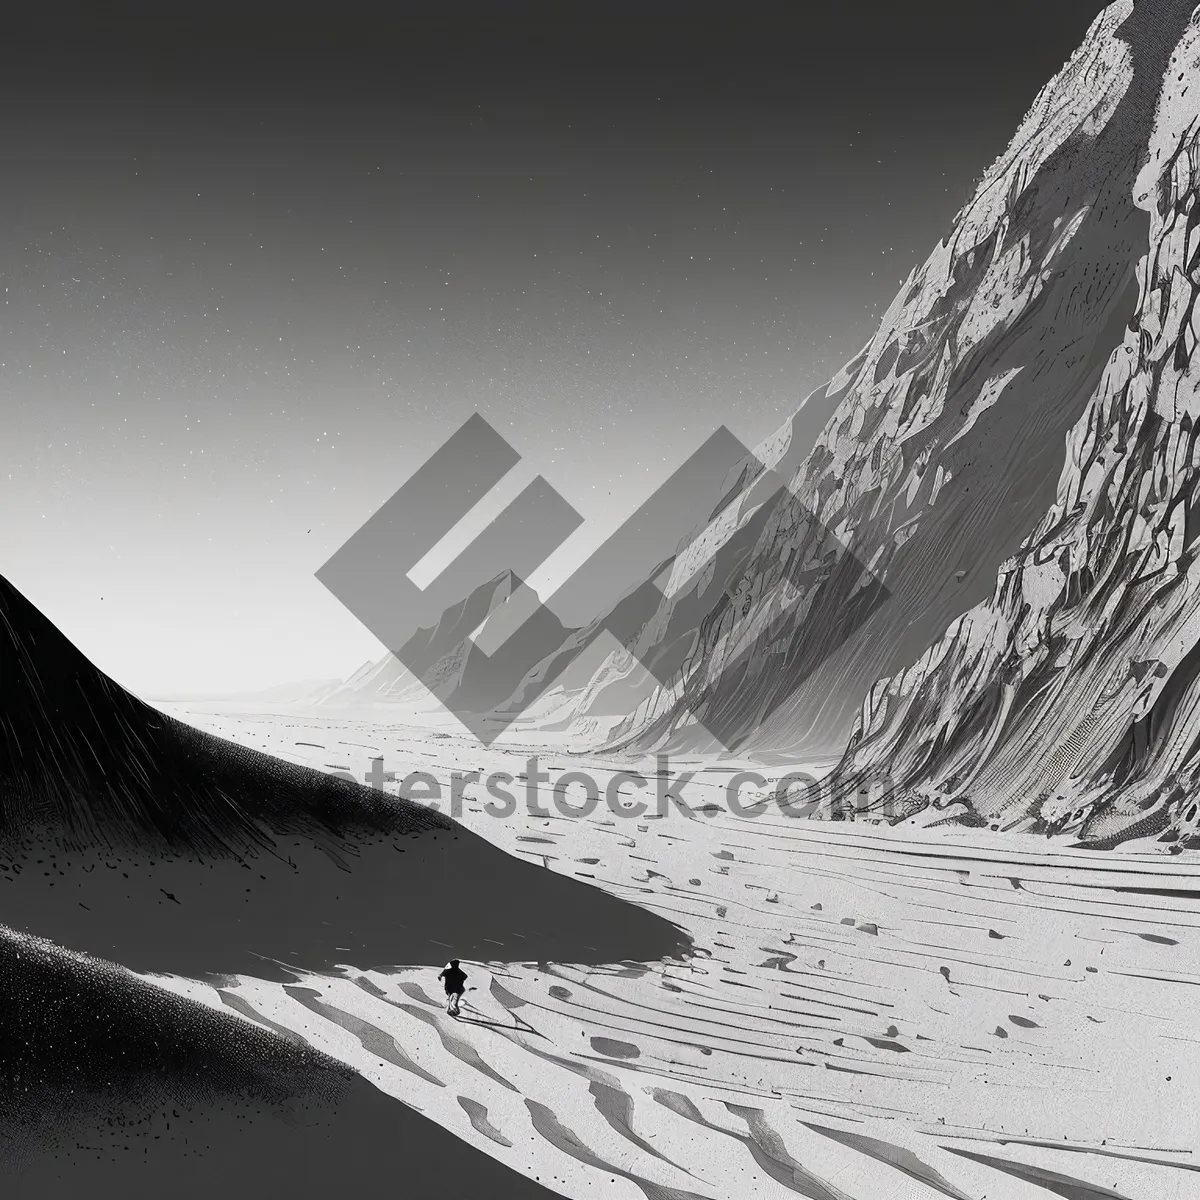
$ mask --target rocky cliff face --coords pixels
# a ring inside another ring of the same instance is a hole
[[[1200,13],[1163,15],[1166,5],[1138,6],[1119,29],[1128,29],[1134,57],[1150,66],[1168,38],[1174,48],[1159,74],[1162,89],[1129,199],[1149,215],[1149,236],[1137,262],[1139,297],[1132,320],[1068,438],[1054,502],[1016,554],[1001,566],[991,597],[956,620],[913,666],[873,686],[833,783],[838,797],[853,791],[901,816],[922,812],[1009,827],[1072,831],[1093,844],[1158,833],[1183,845],[1200,831],[1200,431],[1200,314],[1195,307],[1200,274]]]
[[[873,696],[857,752],[905,740],[891,718],[880,716],[875,679],[899,673],[992,591],[998,573],[1054,503],[1068,441],[1098,388],[1109,390],[1130,323],[1146,320],[1146,282],[1135,274],[1147,246],[1148,206],[1137,201],[1159,95],[1192,7],[1169,0],[1143,5],[1124,0],[1103,11],[1064,70],[1041,91],[1008,149],[986,174],[947,237],[903,285],[872,342],[809,404],[837,406],[815,446],[801,445],[789,423],[755,453],[789,485],[791,500],[766,513],[753,486],[745,486],[703,537],[675,561],[675,577],[688,580],[719,537],[729,551],[666,600],[644,630],[638,650],[670,651],[680,663],[670,684],[655,688],[618,730],[614,745],[733,745],[805,752],[841,752],[865,697]],[[841,546],[886,586],[886,602],[855,612],[863,581],[835,568]]]

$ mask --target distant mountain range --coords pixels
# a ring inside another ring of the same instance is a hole
[[[541,657],[540,646],[564,643],[570,632],[547,610],[540,608],[538,595],[508,570],[475,588],[463,601],[447,609],[436,625],[418,630],[404,648],[407,667],[391,654],[366,664],[347,680],[310,698],[308,707],[327,710],[352,709],[385,705],[414,711],[446,702],[473,712],[485,712],[503,704],[511,696],[511,681],[535,666]],[[471,638],[489,627],[499,649],[489,657]]]
[[[243,701],[253,703],[256,707],[260,705],[304,706],[317,700],[342,683],[336,678],[300,680],[276,685],[264,689],[235,692],[184,692],[155,694],[147,697],[150,701],[173,702],[194,702],[217,701],[226,702]]]

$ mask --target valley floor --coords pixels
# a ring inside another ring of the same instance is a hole
[[[683,792],[692,811],[619,818],[602,804],[588,817],[562,817],[544,786],[540,818],[520,804],[509,819],[488,815],[481,786],[467,786],[461,821],[490,841],[667,917],[688,932],[697,949],[688,959],[591,967],[517,962],[462,963],[471,978],[461,1020],[447,1017],[435,969],[362,972],[352,966],[279,985],[242,976],[219,984],[155,975],[158,985],[294,1034],[356,1068],[375,1085],[515,1169],[568,1196],[661,1200],[803,1196],[819,1200],[930,1200],[935,1197],[1187,1200],[1200,1194],[1200,858],[1138,851],[1096,853],[1009,835],[806,822],[765,803],[757,816],[734,815],[724,803],[731,765],[679,763],[674,771],[700,770]],[[452,769],[523,773],[527,751],[492,748],[440,733],[341,720],[189,711],[186,719],[224,737],[314,766],[366,776],[373,758],[398,777],[422,769],[448,781]],[[546,770],[585,770],[602,785],[625,765],[542,752]]]

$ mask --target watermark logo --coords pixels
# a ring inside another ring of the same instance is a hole
[[[717,774],[702,767],[678,770],[666,754],[657,754],[653,771],[627,770],[600,772],[544,765],[536,754],[524,759],[523,770],[453,770],[445,777],[427,767],[403,773],[387,769],[384,756],[372,758],[361,782],[370,787],[461,820],[469,808],[495,819],[510,819],[520,814],[531,819],[610,817],[618,819],[651,820],[675,816],[698,822],[724,816],[750,820],[766,817],[891,821],[897,814],[897,793],[889,778],[875,779],[871,790],[864,789],[852,795],[834,794],[821,775],[799,768],[771,777],[751,768]],[[346,769],[337,769],[332,773],[355,784],[361,781]]]
[[[465,666],[448,682],[431,650],[431,633],[491,580],[507,573],[514,585],[502,608],[515,608],[523,583],[583,522],[579,514],[540,474],[424,589],[409,574],[521,459],[515,449],[476,413],[317,571],[317,577],[482,744],[489,746],[555,684],[598,635],[609,633],[665,688],[678,675],[678,661],[642,648],[639,636],[667,597],[660,580],[669,575],[672,594],[684,591],[701,572],[730,572],[730,554],[721,555],[734,535],[750,546],[783,505],[800,506],[781,478],[756,458],[727,428],[720,427],[544,602],[535,597],[514,616],[498,646],[464,628]],[[818,584],[832,600],[822,607],[821,631],[802,664],[789,663],[786,678],[760,700],[754,719],[759,723],[788,699],[817,666],[865,622],[889,593],[811,513],[793,511],[788,517],[816,525],[822,551]],[[731,752],[746,735],[745,719],[723,719],[720,698],[743,679],[779,632],[767,622],[694,697],[685,697],[711,736]],[[591,621],[567,628],[555,613],[594,613]],[[736,501],[751,515],[737,522],[723,521],[721,515]],[[796,587],[785,563],[776,588]],[[483,613],[494,628],[506,625],[497,613]],[[682,560],[691,566],[684,579],[676,568]]]

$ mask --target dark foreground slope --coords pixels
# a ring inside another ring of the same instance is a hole
[[[537,1200],[554,1194],[464,1143],[352,1072],[308,1047],[297,1046],[241,1020],[157,989],[123,970],[64,953],[47,945],[0,932],[0,1193],[13,1200],[87,1196],[91,1200],[159,1198],[244,1200],[374,1193],[380,1187],[420,1199],[441,1195]]]
[[[149,708],[100,672],[12,586],[0,578],[0,923],[142,970],[193,975],[238,972],[272,975],[272,959],[316,970],[341,962],[362,967],[443,962],[448,958],[598,962],[657,958],[681,949],[685,939],[673,925],[599,891],[504,854],[440,814],[351,782],[279,761],[198,731]]]

